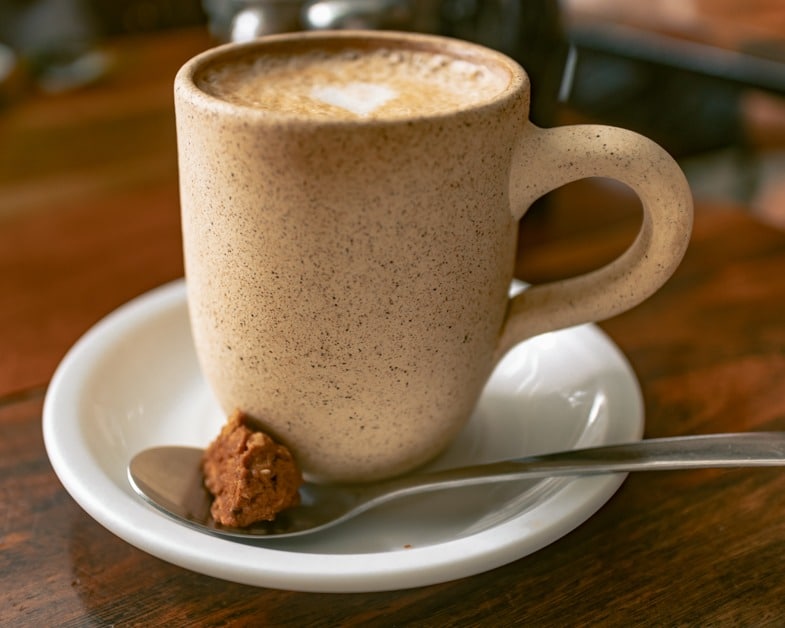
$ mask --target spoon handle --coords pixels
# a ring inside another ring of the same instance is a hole
[[[418,485],[417,492],[424,490],[557,476],[588,475],[622,472],[736,467],[785,466],[785,432],[748,432],[651,439],[628,443],[580,449],[435,472],[404,477],[385,484],[385,491],[396,490],[407,492],[407,484]]]

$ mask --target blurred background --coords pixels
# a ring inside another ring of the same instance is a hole
[[[541,126],[590,121],[625,126],[653,138],[673,154],[684,167],[696,196],[743,204],[766,221],[785,228],[785,3],[780,0],[560,0],[314,0],[0,0],[0,215],[34,206],[53,194],[78,194],[90,189],[90,169],[110,169],[113,150],[126,155],[116,180],[171,176],[174,145],[170,91],[172,75],[181,62],[175,40],[190,36],[190,53],[222,41],[247,39],[268,33],[311,28],[371,27],[435,32],[480,42],[506,52],[520,61],[531,74],[533,86],[532,119]],[[109,114],[101,109],[105,91],[122,80],[129,83],[124,124],[137,125],[115,142]],[[58,168],[81,168],[82,178],[67,178],[72,190],[58,188]],[[148,107],[151,99],[161,103],[157,109]]]

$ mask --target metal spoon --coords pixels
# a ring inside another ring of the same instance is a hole
[[[300,490],[301,505],[279,513],[274,522],[265,522],[241,529],[221,527],[212,520],[209,510],[211,497],[203,487],[200,461],[203,453],[201,449],[185,447],[157,447],[140,452],[130,462],[127,472],[131,485],[140,496],[167,515],[191,527],[217,535],[246,539],[258,537],[277,539],[305,535],[334,526],[381,504],[403,497],[420,493],[475,485],[559,476],[594,475],[621,472],[734,467],[785,466],[785,432],[750,432],[743,433],[652,439],[629,443],[581,449],[427,473],[406,475],[392,480],[361,485],[322,485],[305,482]]]

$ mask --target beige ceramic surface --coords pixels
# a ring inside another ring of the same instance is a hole
[[[423,35],[343,32],[285,36],[208,51],[186,64],[177,75],[175,90],[188,299],[196,347],[203,370],[226,412],[238,407],[260,418],[271,433],[289,445],[307,472],[325,480],[370,480],[411,470],[439,453],[465,424],[497,359],[516,342],[540,332],[615,315],[645,299],[670,276],[683,255],[691,227],[691,200],[685,180],[671,158],[652,143],[629,132],[599,126],[541,130],[528,123],[529,79],[514,61],[474,45]],[[360,51],[400,47],[479,61],[506,78],[507,88],[483,102],[441,115],[333,120],[284,111],[275,113],[226,102],[197,89],[193,78],[216,60],[269,50],[290,55],[302,49],[347,47]],[[642,198],[645,213],[642,231],[630,250],[613,264],[587,276],[534,288],[510,302],[507,296],[513,268],[518,220],[535,197],[573,179],[594,175],[615,177],[631,185]]]

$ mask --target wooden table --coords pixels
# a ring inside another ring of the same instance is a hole
[[[58,97],[31,97],[0,113],[0,625],[435,625],[781,625],[785,618],[785,476],[781,470],[696,471],[633,475],[602,509],[581,527],[541,551],[488,573],[419,589],[369,594],[306,594],[241,586],[183,570],[133,548],[95,523],[66,493],[49,465],[41,435],[42,405],[48,381],[69,346],[97,320],[136,295],[182,275],[171,87],[174,70],[188,57],[209,44],[200,32],[184,32],[114,43],[115,68],[101,85]],[[785,429],[785,235],[757,222],[740,208],[709,206],[698,200],[694,238],[684,263],[664,289],[641,306],[602,325],[629,358],[642,384],[648,437],[706,432]],[[639,220],[636,201],[612,186],[585,181],[553,195],[546,210],[525,219],[518,275],[530,281],[540,281],[595,266],[628,244]]]

